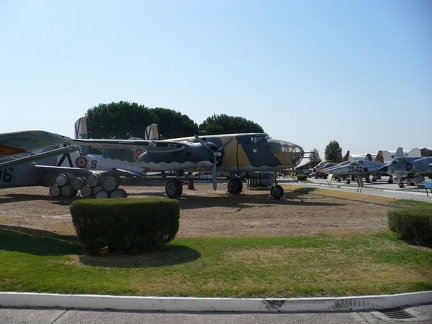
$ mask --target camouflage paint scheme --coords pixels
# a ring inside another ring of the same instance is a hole
[[[294,167],[298,165],[304,156],[304,152],[302,148],[295,144],[285,141],[270,139],[268,135],[264,133],[247,133],[243,134],[232,134],[207,136],[200,137],[212,151],[220,151],[222,155],[217,160],[217,171],[224,172],[275,171]],[[182,149],[172,152],[166,152],[162,153],[149,150],[143,153],[139,158],[140,161],[146,168],[157,171],[169,170],[200,171],[211,171],[213,163],[213,154],[194,137],[172,139],[168,142],[174,142],[182,145]],[[160,141],[154,141],[159,144]]]

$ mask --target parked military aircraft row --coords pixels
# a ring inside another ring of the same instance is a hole
[[[340,177],[346,177],[348,184],[352,176],[361,177],[365,177],[368,182],[371,177],[376,178],[382,175],[389,175],[389,182],[393,184],[393,179],[397,179],[399,187],[404,187],[403,181],[405,180],[409,183],[419,184],[424,182],[424,176],[432,177],[432,151],[425,149],[414,149],[406,154],[400,146],[395,153],[389,156],[389,152],[385,153],[379,151],[374,161],[369,158],[348,161],[344,161],[338,164],[326,165],[318,171],[324,174],[331,174]],[[423,155],[430,155],[428,156],[421,156]]]
[[[74,196],[79,190],[83,196],[115,197],[126,196],[125,192],[118,188],[119,175],[130,175],[141,176],[149,172],[173,171],[192,172],[211,172],[213,186],[216,191],[218,172],[226,172],[238,175],[258,171],[278,171],[297,167],[304,156],[304,150],[298,145],[286,141],[274,140],[264,133],[254,133],[187,137],[168,140],[159,140],[157,125],[150,125],[146,130],[146,139],[132,138],[125,140],[89,139],[85,118],[80,118],[75,125],[75,139],[43,131],[28,131],[0,134],[0,187],[8,187],[42,185],[50,187],[49,191],[52,196]],[[342,163],[318,165],[316,171],[341,177],[363,176],[367,179],[385,174],[390,175],[390,182],[395,177],[402,188],[404,180],[421,182],[425,176],[432,176],[432,158],[423,155],[432,155],[430,149],[414,150],[407,153],[400,148],[394,154],[387,151],[381,151],[374,155],[351,156],[348,151]],[[168,196],[173,198],[182,195],[182,182],[178,179],[169,179],[164,189]],[[237,176],[228,181],[228,192],[234,194],[241,193],[243,185]],[[283,189],[278,184],[275,176],[270,194],[276,199],[283,197]],[[101,154],[91,154],[89,147],[103,149]]]
[[[257,171],[277,171],[296,167],[304,157],[304,151],[302,147],[287,141],[271,139],[266,133],[251,133],[187,137],[167,140],[159,140],[154,126],[148,129],[146,139],[131,138],[126,140],[109,139],[89,139],[85,118],[81,118],[75,125],[76,139],[71,139],[64,136],[43,131],[28,131],[0,134],[0,187],[9,187],[38,185],[49,186],[51,195],[74,195],[78,189],[85,197],[100,192],[106,192],[101,196],[120,195],[116,181],[119,174],[141,175],[146,171],[180,171],[184,172],[211,171],[213,187],[216,191],[218,172],[229,172],[236,175]],[[182,182],[178,179],[170,179],[164,188],[169,197],[174,198],[182,195]],[[237,194],[242,191],[242,183],[238,177],[234,177],[228,181],[228,193]],[[278,185],[275,177],[270,195],[279,200],[283,195],[283,188]],[[88,147],[104,149],[102,155],[89,154]],[[119,152],[128,153],[133,152],[132,157],[118,156]]]

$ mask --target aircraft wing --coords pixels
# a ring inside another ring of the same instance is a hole
[[[69,141],[72,144],[84,146],[89,146],[97,148],[125,149],[141,149],[145,150],[149,152],[161,153],[168,152],[174,152],[182,150],[187,145],[183,142],[174,141],[154,140],[131,140],[101,139],[73,139]]]
[[[29,130],[25,131],[6,133],[0,134],[0,157],[10,156],[19,154],[32,152],[38,149],[55,145],[66,143],[70,141],[70,138],[61,135],[39,130]]]
[[[40,160],[48,157],[61,155],[73,152],[79,150],[79,147],[75,146],[68,146],[40,153],[28,155],[23,155],[17,156],[12,159],[5,160],[3,163],[0,159],[0,168],[3,169],[7,167],[12,167]]]

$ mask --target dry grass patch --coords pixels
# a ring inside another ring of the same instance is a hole
[[[352,192],[347,192],[339,190],[334,190],[319,188],[314,188],[311,191],[311,187],[298,185],[292,186],[284,184],[282,187],[287,190],[294,190],[298,189],[307,191],[311,194],[323,196],[334,197],[353,200],[358,201],[370,202],[371,203],[387,205],[393,205],[397,199],[392,198],[372,195],[362,193]]]

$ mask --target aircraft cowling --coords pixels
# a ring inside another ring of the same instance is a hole
[[[139,160],[142,165],[150,170],[159,171],[177,171],[181,170],[188,171],[211,171],[213,166],[213,154],[209,150],[200,143],[192,143],[181,150],[176,152],[164,153],[145,152],[139,156]],[[216,146],[212,143],[207,143],[211,150],[215,149],[217,150]]]

